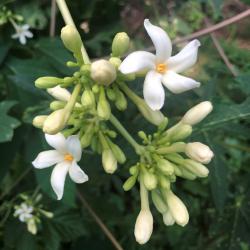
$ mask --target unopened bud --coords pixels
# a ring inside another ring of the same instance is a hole
[[[192,173],[199,177],[204,178],[202,177],[207,177],[209,173],[209,170],[205,166],[198,162],[188,159],[187,159],[183,162],[183,166],[185,167]]]
[[[183,117],[182,120],[183,123],[191,125],[194,125],[200,122],[201,121],[212,111],[213,107],[210,101],[204,101],[190,109]]]
[[[210,162],[214,155],[210,148],[206,145],[199,142],[192,142],[194,143],[189,143],[186,145],[185,152],[187,156],[194,160],[204,164],[208,164]]]
[[[159,183],[162,188],[167,190],[170,189],[170,180],[163,175],[161,175],[157,178],[159,179]]]
[[[38,128],[42,128],[44,123],[48,116],[46,115],[39,115],[41,116],[37,116],[34,118],[32,123],[33,125],[34,126]]]
[[[57,86],[59,84],[63,83],[63,79],[55,77],[41,77],[37,79],[36,78],[35,85],[38,88],[51,88]]]
[[[109,60],[110,63],[114,66],[117,71],[121,63],[121,59],[117,57],[111,57]]]
[[[117,161],[113,153],[110,149],[104,149],[102,153],[102,163],[105,171],[110,174],[113,174],[117,168]]]
[[[126,157],[125,155],[119,146],[113,143],[109,140],[109,142],[108,142],[111,149],[114,155],[118,162],[118,163],[122,164],[126,161]]]
[[[81,102],[83,107],[88,107],[88,108],[96,106],[95,105],[95,97],[92,91],[87,89],[85,90],[84,91],[81,98]]]
[[[71,96],[70,92],[66,89],[59,86],[55,86],[57,87],[49,88],[48,87],[47,92],[52,96],[57,99],[57,100],[62,101],[68,102]]]
[[[174,172],[174,164],[165,159],[158,159],[157,163],[157,167],[158,167],[160,171],[167,175],[172,175]]]
[[[108,85],[112,83],[116,78],[116,72],[115,68],[109,61],[102,59],[101,60],[91,63],[91,78],[96,82],[101,85]]]
[[[63,109],[65,107],[66,103],[67,102],[59,101],[54,101],[50,103],[50,109],[53,110]]]
[[[123,111],[127,108],[127,100],[124,95],[120,90],[119,92],[117,92],[115,104],[118,110]]]
[[[167,191],[165,195],[166,199],[170,212],[177,224],[184,226],[188,223],[189,219],[189,215],[186,207],[182,201],[171,191],[169,191],[171,190]]]
[[[180,123],[173,127],[173,131],[171,128],[167,136],[171,141],[178,141],[182,140],[186,138],[190,135],[191,135],[192,131],[192,127],[189,125]]]
[[[27,228],[30,233],[34,235],[37,233],[37,228],[36,223],[34,218],[32,218],[28,220],[27,223]]]
[[[142,209],[137,217],[135,226],[134,233],[136,240],[139,244],[144,244],[150,239],[153,229],[153,218],[151,213],[149,209]]]
[[[164,213],[167,211],[167,206],[166,204],[159,193],[156,191],[154,190],[151,192],[152,196],[152,200],[156,208],[159,212],[163,214]]]
[[[69,114],[68,113],[65,109],[61,109],[53,112],[48,116],[43,125],[43,132],[52,135],[57,133],[61,131],[66,125],[66,123],[68,119]]]
[[[170,226],[174,224],[175,222],[175,221],[170,211],[168,209],[163,215],[163,221],[166,226]]]
[[[80,140],[82,148],[84,148],[88,147],[91,143],[92,138],[94,134],[94,129],[96,128],[92,125],[94,124],[89,124],[86,129],[84,134],[81,138]]]
[[[156,176],[148,171],[144,171],[143,176],[142,174],[143,182],[145,186],[148,190],[152,190],[156,188],[157,184],[157,180]]]
[[[61,33],[61,38],[66,48],[72,52],[78,52],[81,50],[82,42],[80,35],[75,27],[71,25],[66,25],[66,26],[62,28]]]
[[[136,176],[130,176],[123,185],[123,189],[126,191],[128,191],[135,185],[137,178]]]
[[[123,56],[127,51],[129,49],[130,39],[126,33],[125,32],[121,32],[116,34],[113,40],[112,47],[112,56],[119,57]]]
[[[109,103],[106,98],[105,93],[103,88],[100,93],[97,107],[97,112],[99,117],[105,120],[108,120],[110,116],[111,112],[110,106]]]

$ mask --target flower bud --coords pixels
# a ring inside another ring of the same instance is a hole
[[[126,191],[128,191],[135,185],[137,178],[137,176],[130,176],[123,185],[123,189]]]
[[[51,88],[57,86],[59,84],[63,83],[63,79],[55,77],[41,77],[37,79],[36,78],[35,85],[38,88]]]
[[[65,107],[66,103],[67,102],[59,101],[54,101],[50,103],[50,109],[53,110],[63,109]]]
[[[168,189],[166,190],[170,189],[170,180],[163,175],[161,175],[158,177],[160,186],[164,189]]]
[[[104,149],[102,153],[102,163],[105,171],[110,174],[113,174],[117,168],[117,161],[113,153],[110,149]]]
[[[99,97],[97,108],[97,113],[99,117],[105,120],[108,120],[110,116],[111,112],[111,111],[109,103],[106,98],[105,94],[104,89],[101,89],[101,91]]]
[[[80,35],[75,27],[71,25],[67,25],[61,29],[61,38],[63,42],[65,47],[72,52],[78,52],[81,50],[82,42]]]
[[[64,109],[60,109],[53,112],[48,116],[43,125],[43,132],[52,135],[57,133],[61,131],[65,126],[69,116],[68,112]]]
[[[95,97],[92,91],[87,89],[85,90],[84,91],[81,98],[81,102],[83,107],[88,107],[88,108],[96,106],[95,105]]]
[[[167,135],[171,141],[179,141],[184,139],[188,137],[192,132],[192,127],[190,125],[184,124],[177,124],[176,127],[176,129],[171,130],[171,132],[167,134]]]
[[[127,108],[127,100],[124,95],[121,91],[117,91],[115,104],[118,110],[123,111]]]
[[[92,123],[88,125],[83,136],[82,136],[80,140],[82,148],[84,148],[88,147],[91,143],[92,138],[94,134],[94,130],[95,128]]]
[[[204,101],[195,106],[186,112],[186,113],[183,117],[181,121],[186,124],[193,125],[194,125],[200,122],[201,121],[212,111],[213,107],[210,101]]]
[[[157,180],[156,176],[148,171],[144,171],[143,176],[142,174],[143,182],[145,186],[148,190],[152,190],[156,188],[157,184]]]
[[[114,38],[112,44],[112,56],[119,57],[123,56],[127,51],[129,49],[130,39],[128,35],[124,32],[119,32],[121,33],[117,33]]]
[[[159,193],[156,191],[154,190],[151,192],[152,196],[152,200],[156,208],[160,213],[164,214],[167,210],[168,209],[166,204]]]
[[[174,224],[175,222],[175,221],[172,215],[168,209],[163,215],[163,221],[166,226],[170,226]]]
[[[27,224],[27,228],[30,233],[34,235],[37,233],[37,227],[35,221],[35,220],[36,219],[32,218],[28,220]]]
[[[57,99],[57,100],[62,101],[68,102],[71,96],[70,92],[66,89],[59,86],[55,86],[57,87],[49,88],[48,87],[47,92],[52,96]]]
[[[136,240],[139,244],[144,244],[150,239],[153,229],[153,218],[151,213],[149,209],[142,209],[137,217],[135,226],[134,233]]]
[[[198,162],[188,159],[187,159],[183,162],[183,166],[189,170],[190,172],[199,177],[203,178],[208,176],[209,172],[209,170],[205,166]]]
[[[114,66],[117,71],[121,63],[121,59],[117,57],[111,57],[109,60],[110,63]]]
[[[172,175],[174,172],[174,167],[172,163],[165,159],[158,159],[157,163],[157,167],[158,167],[160,171],[167,175]]]
[[[189,219],[189,215],[186,207],[182,201],[171,191],[170,190],[165,193],[166,200],[170,211],[170,212],[174,219],[176,223],[182,226],[184,226],[188,223]]]
[[[116,78],[116,72],[115,68],[109,61],[102,59],[97,61],[96,61],[91,64],[91,78],[96,82],[101,85],[108,85],[112,83]]]
[[[108,139],[108,143],[110,147],[110,148],[112,151],[114,155],[118,162],[118,163],[122,164],[126,161],[126,157],[125,155],[119,146],[115,144],[109,140]]]
[[[39,115],[41,116],[37,116],[34,118],[32,123],[33,125],[34,126],[38,128],[42,128],[44,123],[48,116],[46,115]]]
[[[199,142],[192,142],[194,143],[189,143],[186,145],[185,152],[188,157],[194,160],[204,164],[208,164],[210,162],[214,155],[210,148],[206,145],[203,144]]]
[[[106,90],[107,96],[109,99],[109,100],[114,101],[116,100],[116,93],[113,89],[109,88]]]

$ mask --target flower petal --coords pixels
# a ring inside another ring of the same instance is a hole
[[[144,26],[154,45],[156,50],[156,57],[157,63],[162,63],[166,61],[171,55],[172,50],[172,46],[171,41],[167,33],[161,28],[157,26],[151,24],[149,20],[145,18],[144,22]]]
[[[197,59],[198,49],[200,45],[200,43],[197,39],[188,43],[179,53],[174,56],[170,57],[167,61],[167,63],[168,69],[177,73],[184,71],[189,68],[193,66],[196,63]]]
[[[76,135],[71,135],[73,136],[69,136],[66,140],[66,145],[68,154],[69,153],[73,156],[76,161],[79,161],[81,158],[82,153],[81,144],[78,136]]]
[[[38,154],[38,155],[34,161],[32,163],[35,168],[43,169],[44,168],[49,167],[64,160],[64,158],[62,154],[55,150],[47,150],[49,151],[44,151]]]
[[[66,140],[62,133],[58,133],[54,135],[45,134],[45,138],[47,142],[49,145],[57,150],[62,153],[66,153],[67,151],[66,144]]]
[[[149,71],[146,76],[144,83],[143,92],[144,98],[149,107],[153,110],[159,110],[163,106],[165,98],[165,94],[164,89],[161,83],[161,81],[162,75],[154,71]]]
[[[14,34],[13,35],[12,33],[11,38],[15,39],[19,38],[19,34],[17,33]]]
[[[79,167],[75,161],[74,161],[70,167],[69,170],[69,174],[72,180],[76,183],[83,183],[87,181],[88,181],[88,177],[80,167]]]
[[[27,30],[22,33],[26,36],[26,37],[31,38],[33,37],[33,33]]]
[[[70,162],[64,161],[65,162],[58,163],[54,168],[51,175],[51,184],[53,189],[57,196],[58,201],[59,200],[62,199],[63,194],[64,190],[64,185],[67,173],[71,164]]]
[[[27,30],[31,27],[27,24],[25,24],[21,26],[21,29],[23,30]]]
[[[194,88],[196,88],[200,86],[200,83],[192,79],[175,73],[176,72],[171,71],[167,71],[167,73],[163,75],[162,80],[163,84],[172,92],[176,94],[178,94]]]
[[[26,39],[25,35],[21,33],[20,35],[19,33],[19,40],[22,45],[25,45],[26,43]]]
[[[145,70],[149,70],[154,68],[155,66],[155,55],[151,54],[153,53],[142,51],[137,51],[130,54],[124,59],[119,68],[120,71],[124,74],[134,73],[140,71]]]

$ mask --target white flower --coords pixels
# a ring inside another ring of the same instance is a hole
[[[71,93],[66,89],[59,86],[55,86],[57,87],[49,88],[48,87],[47,92],[52,96],[57,99],[57,100],[62,101],[68,102],[71,96]]]
[[[165,95],[164,89],[162,83],[173,93],[177,94],[200,86],[200,83],[190,78],[177,74],[189,68],[195,64],[197,60],[198,47],[200,46],[200,42],[197,40],[190,41],[176,56],[171,56],[172,50],[172,44],[166,32],[159,27],[152,25],[148,19],[145,19],[144,26],[154,45],[156,50],[156,55],[145,51],[136,51],[127,56],[118,69],[124,74],[134,73],[147,70],[147,74],[144,83],[144,88],[143,90],[144,98],[147,103],[153,110],[157,110],[161,109],[164,103]]]
[[[33,217],[32,211],[33,213],[33,207],[23,202],[23,203],[20,204],[20,206],[16,206],[15,209],[16,209],[14,213],[15,218],[16,217],[19,217],[19,220],[22,222],[26,222]]]
[[[15,39],[19,39],[19,42],[24,45],[25,43],[26,45],[26,38],[31,38],[33,37],[33,33],[28,29],[30,28],[28,24],[20,25],[22,26],[15,24],[16,33],[12,35],[12,38]]]
[[[61,133],[57,133],[59,134],[51,135],[45,134],[46,142],[52,147],[56,150],[50,150],[41,152],[32,163],[35,168],[43,169],[51,166],[56,164],[52,172],[51,177],[51,184],[53,189],[57,196],[58,200],[62,199],[64,188],[65,179],[68,172],[70,177],[75,183],[83,183],[88,181],[88,177],[78,165],[77,162],[80,161],[82,152],[81,145],[78,136],[74,135],[70,136],[66,139]]]

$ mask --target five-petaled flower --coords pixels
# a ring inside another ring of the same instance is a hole
[[[62,199],[64,188],[65,179],[68,172],[70,177],[75,183],[83,183],[88,181],[88,177],[78,165],[77,162],[80,161],[82,153],[81,145],[78,136],[76,135],[69,136],[66,140],[62,133],[57,133],[59,134],[51,135],[45,134],[46,142],[52,147],[56,150],[50,150],[41,152],[32,163],[35,168],[43,169],[56,164],[52,172],[51,177],[51,184],[53,189],[57,196],[58,200]]]
[[[26,222],[32,218],[33,216],[32,211],[33,213],[33,207],[29,205],[28,205],[24,202],[19,205],[21,206],[16,206],[15,209],[14,216],[20,218],[18,219],[22,222]]]
[[[156,55],[145,51],[136,51],[127,56],[118,69],[124,74],[128,74],[146,70],[147,72],[144,84],[143,92],[144,98],[147,103],[153,110],[157,110],[161,109],[164,103],[165,97],[164,89],[161,83],[162,83],[173,93],[177,94],[200,86],[200,83],[190,78],[177,74],[189,68],[195,64],[197,60],[198,47],[200,46],[200,42],[198,40],[194,40],[188,43],[179,53],[174,56],[171,56],[172,50],[172,44],[166,32],[159,27],[152,25],[147,18],[144,22],[144,26],[154,45],[156,50]]]
[[[25,43],[26,45],[26,42],[27,38],[31,38],[33,37],[33,33],[29,30],[30,26],[28,24],[20,25],[15,24],[15,27],[14,25],[16,32],[16,33],[12,35],[12,38],[15,39],[19,39],[19,42],[24,45]]]

